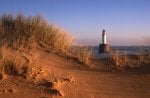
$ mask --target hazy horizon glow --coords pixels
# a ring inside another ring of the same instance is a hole
[[[6,14],[9,13],[15,14],[22,13],[26,15],[41,15],[51,23],[55,24],[63,28],[75,36],[76,40],[77,43],[85,45],[97,45],[102,42],[101,41],[101,34],[103,29],[105,29],[107,33],[108,42],[112,45],[123,45],[121,46],[130,45],[146,45],[150,43],[145,39],[150,39],[150,0],[42,0],[1,0],[0,3],[1,8],[0,11],[0,15]]]

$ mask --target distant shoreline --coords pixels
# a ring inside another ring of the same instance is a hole
[[[140,54],[144,54],[148,52],[150,52],[150,46],[111,46],[111,52],[110,54],[109,53],[107,54],[99,54],[99,47],[97,46],[94,46],[90,48],[94,48],[93,49],[94,58],[106,58],[111,57],[109,55],[111,55],[111,53],[117,53],[119,55],[123,55],[128,54],[131,55],[129,54],[133,55]]]

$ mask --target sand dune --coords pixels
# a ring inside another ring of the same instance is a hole
[[[34,67],[35,73],[34,71],[27,77],[26,78],[18,76],[12,75],[3,75],[1,76],[0,85],[0,98],[54,98],[149,98],[150,96],[150,74],[137,74],[129,72],[125,72],[113,71],[111,72],[107,71],[107,66],[104,62],[99,63],[98,64],[99,60],[96,60],[94,64],[96,65],[92,68],[87,68],[71,60],[63,58],[54,54],[50,53],[47,52],[42,49],[39,49],[33,52],[36,54],[38,59],[36,63],[35,62],[36,67]]]

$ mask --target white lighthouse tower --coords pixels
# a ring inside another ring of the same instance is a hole
[[[107,39],[105,30],[103,30],[102,35],[102,44],[107,44]]]
[[[110,49],[109,44],[107,44],[107,38],[105,30],[103,30],[102,33],[102,42],[103,43],[99,44],[99,53],[109,53]]]

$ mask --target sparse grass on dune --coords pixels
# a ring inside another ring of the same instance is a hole
[[[55,53],[61,55],[68,56],[71,58],[75,58],[83,64],[88,65],[90,64],[90,59],[92,55],[92,53],[91,49],[87,48],[78,48],[78,50],[74,53],[71,48],[72,48],[73,38],[69,33],[54,25],[48,24],[42,17],[38,16],[25,16],[21,14],[15,16],[10,14],[5,14],[7,15],[2,15],[0,18],[0,66],[1,72],[8,74],[13,74],[20,75],[24,76],[27,72],[29,66],[34,65],[30,63],[35,61],[33,57],[30,58],[22,57],[21,53],[19,52],[20,50],[23,52],[23,50],[27,50],[28,51],[36,49],[38,47],[42,47],[46,48],[50,52]],[[15,49],[15,51],[18,51],[18,54],[12,55],[14,56],[6,56],[7,53],[5,51],[8,49]]]
[[[132,69],[133,68],[137,68],[150,64],[150,54],[148,51],[147,53],[143,53],[131,54],[126,54],[120,55],[116,53],[112,53],[112,55],[111,59],[109,63],[111,64],[109,65],[115,65],[117,69],[122,70],[126,69],[127,68]]]
[[[84,63],[82,64],[89,66],[87,67],[92,67],[91,63],[91,59],[93,55],[93,53],[92,48],[84,46],[78,46],[77,45],[75,54],[81,63]]]
[[[12,51],[8,49],[9,48],[3,47],[0,49],[0,71],[2,74],[13,75],[25,77],[28,77],[26,76],[29,68],[32,67],[33,67],[33,63],[35,63],[35,59],[34,61],[32,56],[32,59],[24,55],[18,51],[16,51],[12,54],[13,53],[8,53]]]
[[[53,25],[48,24],[45,20],[38,16],[32,16],[26,17],[23,15],[15,15],[17,16],[9,15],[4,15],[0,17],[0,70],[0,81],[6,80],[11,76],[19,76],[30,81],[33,81],[33,85],[35,83],[39,83],[38,88],[42,87],[41,89],[47,93],[53,95],[58,95],[62,96],[64,94],[60,92],[60,90],[54,85],[59,83],[58,79],[54,77],[55,75],[56,74],[52,74],[50,70],[47,70],[47,67],[43,66],[40,62],[40,66],[36,61],[38,57],[35,55],[39,54],[33,51],[36,51],[47,50],[42,52],[48,53],[47,52],[47,51],[55,55],[66,57],[73,59],[75,58],[75,63],[80,62],[80,64],[85,64],[83,65],[89,66],[90,65],[90,61],[92,54],[92,50],[87,47],[79,47],[75,53],[72,49],[72,47],[73,37],[67,32]],[[49,84],[52,86],[45,86],[45,84]],[[53,64],[53,61],[49,61],[50,63],[52,62]],[[66,81],[66,80],[59,80],[62,81]],[[68,82],[69,80],[67,79]]]
[[[32,16],[26,17],[22,15],[12,16],[14,15],[2,15],[0,19],[0,40],[1,38],[0,44],[3,45],[5,44],[11,47],[16,48],[26,48],[32,49],[38,46],[39,45],[47,46],[52,51],[56,51],[60,50],[66,52],[72,44],[73,39],[72,36],[63,30],[53,25],[48,24],[46,21],[39,16]]]

